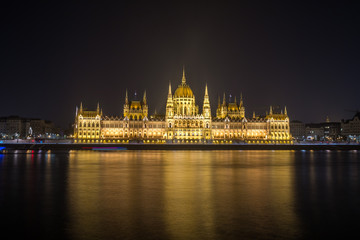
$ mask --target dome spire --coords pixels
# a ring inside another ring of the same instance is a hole
[[[183,65],[183,71],[182,80],[182,84],[186,84],[185,72],[185,68]]]

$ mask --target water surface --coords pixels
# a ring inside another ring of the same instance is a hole
[[[193,239],[318,239],[330,237],[360,237],[358,228],[360,220],[360,152],[356,151],[127,151],[111,152],[73,151],[68,154],[10,154],[0,155],[0,215],[2,219],[1,230],[3,236],[7,233],[11,234],[11,239]]]

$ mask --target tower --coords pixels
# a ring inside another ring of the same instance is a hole
[[[205,140],[210,140],[211,138],[211,110],[209,98],[207,84],[206,84],[205,88],[205,92],[203,106],[204,127],[204,136]]]
[[[143,99],[142,108],[144,117],[148,117],[148,107],[147,103],[146,90],[144,92]]]
[[[167,132],[167,139],[173,139],[174,134],[172,130],[173,130],[174,126],[174,108],[172,92],[171,88],[171,84],[169,81],[169,87],[167,100],[166,107],[166,114],[165,116]]]
[[[168,119],[172,119],[174,114],[173,103],[173,99],[171,87],[171,83],[169,81],[169,87],[167,100],[166,107],[166,118]]]
[[[207,83],[205,87],[205,92],[203,106],[203,115],[205,119],[210,119],[211,117],[211,111],[209,99],[208,92]]]
[[[224,118],[227,116],[227,110],[226,97],[224,92],[223,95],[223,102],[221,108],[221,117]]]
[[[241,92],[240,101],[239,108],[240,114],[240,118],[244,118],[245,116],[245,108],[243,102],[243,97]]]
[[[123,113],[124,117],[128,117],[129,111],[129,107],[128,92],[126,88],[126,90],[125,101]]]

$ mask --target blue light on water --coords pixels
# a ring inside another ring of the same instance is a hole
[[[127,150],[126,148],[122,147],[93,147],[92,150],[104,151],[108,151],[121,150]]]

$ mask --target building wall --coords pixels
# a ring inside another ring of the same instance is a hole
[[[303,122],[297,121],[292,121],[294,122],[290,122],[290,130],[293,137],[298,140],[302,140],[305,139],[305,124]]]
[[[52,138],[59,133],[59,129],[55,127],[53,123],[49,121],[47,121],[40,119],[29,119],[16,116],[11,116],[9,117],[4,117],[0,118],[0,137],[10,139],[16,138],[23,139],[29,137],[44,137],[48,138],[49,136]]]

